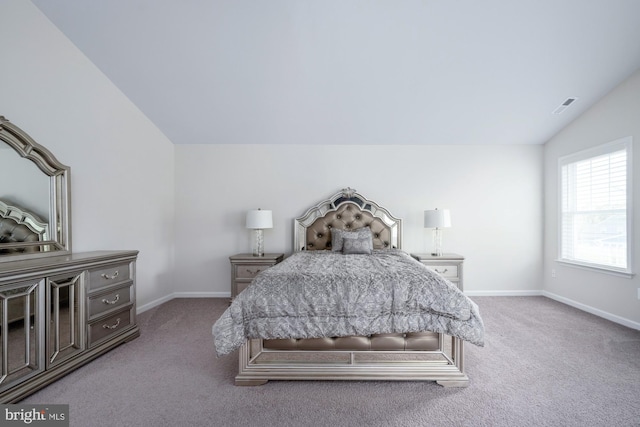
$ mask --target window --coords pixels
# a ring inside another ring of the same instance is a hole
[[[631,159],[632,137],[627,137],[616,141],[564,157],[559,159],[560,191],[560,257],[559,261],[626,274],[631,274],[631,205]]]

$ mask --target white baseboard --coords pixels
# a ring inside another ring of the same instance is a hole
[[[542,291],[542,295],[549,298],[568,305],[581,310],[595,315],[630,328],[640,330],[640,323],[615,315],[593,307],[572,300],[547,291]]]
[[[539,296],[543,295],[543,291],[539,290],[515,290],[501,291],[498,290],[494,291],[464,291],[464,294],[468,296]]]
[[[175,298],[231,298],[231,292],[175,292],[155,300],[141,306],[137,307],[136,313],[139,314],[169,301]]]

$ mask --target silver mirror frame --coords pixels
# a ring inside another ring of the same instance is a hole
[[[395,217],[385,208],[357,193],[356,190],[348,187],[329,198],[308,209],[301,217],[294,219],[294,252],[302,251],[307,247],[306,234],[306,229],[312,225],[316,219],[323,217],[330,212],[336,211],[341,204],[346,203],[352,203],[356,205],[363,211],[369,212],[375,217],[380,219],[389,227],[391,234],[390,248],[402,249],[402,220]]]
[[[47,257],[67,254],[71,252],[71,215],[70,168],[59,162],[55,156],[47,149],[33,140],[30,136],[3,116],[0,116],[0,140],[6,143],[16,151],[20,156],[33,162],[44,173],[50,178],[49,225],[49,240],[30,243],[3,244],[2,248],[33,246],[38,246],[41,251],[35,252],[0,255],[0,263],[25,259]]]

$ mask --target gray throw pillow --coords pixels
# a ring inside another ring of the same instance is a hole
[[[372,254],[372,241],[371,236],[367,237],[363,237],[349,236],[343,236],[343,254]]]
[[[372,233],[370,227],[363,227],[357,230],[349,231],[335,228],[331,230],[332,236],[332,246],[331,250],[335,252],[341,252],[343,249],[343,240],[345,236],[360,237],[367,237],[372,240]]]

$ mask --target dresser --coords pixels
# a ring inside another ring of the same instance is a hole
[[[280,262],[284,259],[284,254],[265,254],[259,257],[251,254],[238,254],[230,256],[231,270],[231,298],[234,298],[248,286],[257,274]]]
[[[463,280],[463,267],[464,257],[461,255],[453,253],[444,253],[441,257],[426,253],[412,253],[411,256],[423,264],[443,277],[456,284],[461,291],[464,291]]]
[[[0,380],[0,402],[9,403],[18,401],[62,376],[121,344],[140,335],[136,319],[136,280],[135,276],[137,251],[99,251],[0,263],[0,340],[2,344],[2,376]]]

